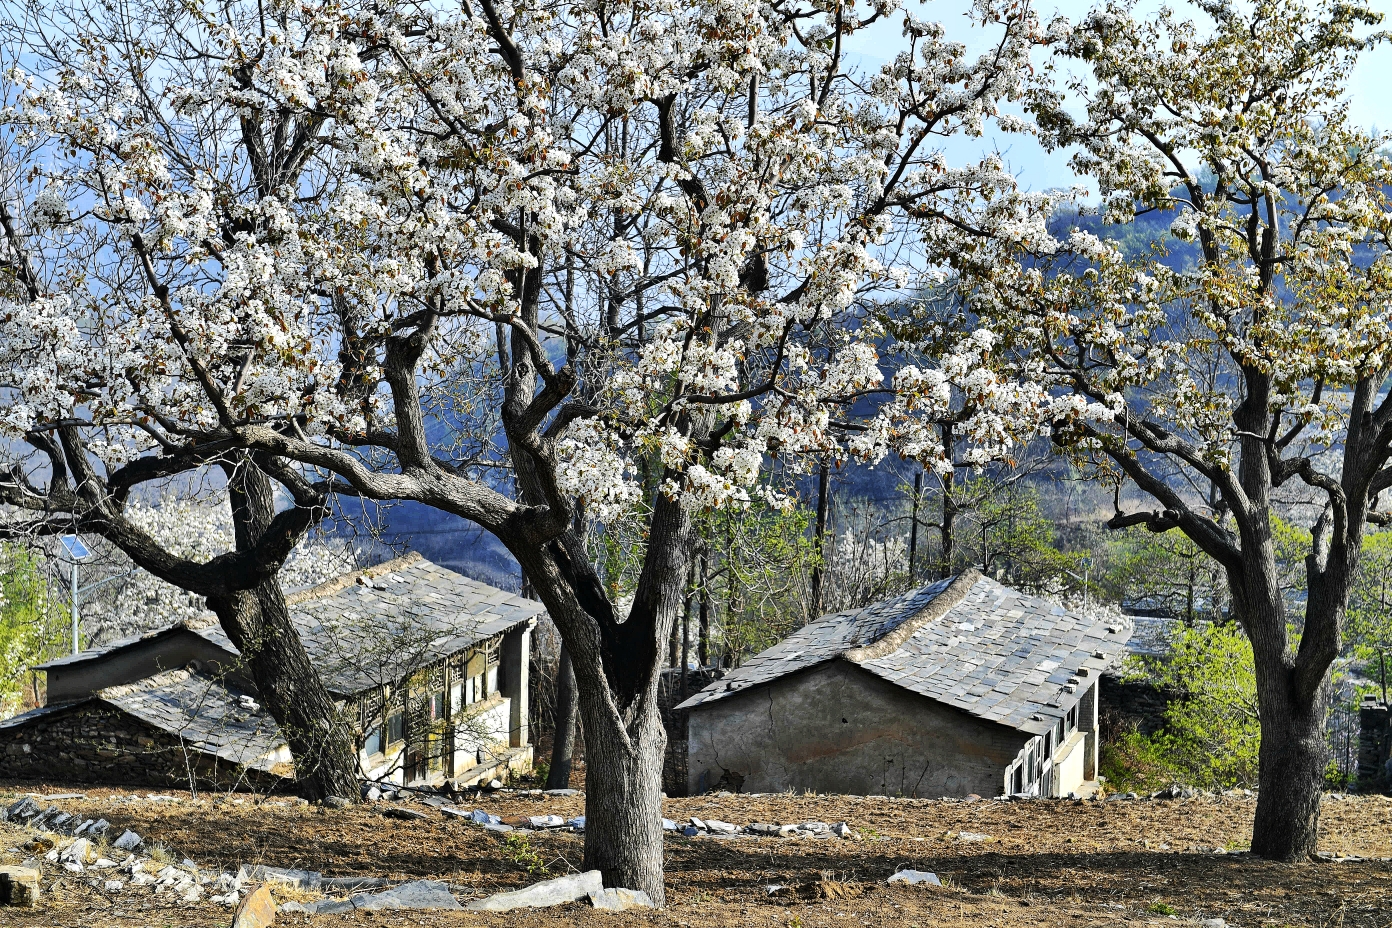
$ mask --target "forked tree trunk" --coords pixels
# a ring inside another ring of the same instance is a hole
[[[294,759],[296,789],[302,797],[314,802],[335,795],[355,802],[359,791],[349,729],[315,670],[289,618],[279,581],[271,579],[253,590],[237,593],[227,601],[209,603],[218,616],[222,627],[243,657],[262,704],[276,721]]]
[[[586,731],[586,816],[584,868],[601,870],[606,886],[642,889],[660,906],[664,904],[662,807],[661,803],[662,769],[667,737],[659,716],[655,697],[646,700],[635,723],[624,728],[614,724],[614,715],[603,711],[587,711],[583,714]]]

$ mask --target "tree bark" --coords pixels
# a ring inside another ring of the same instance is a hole
[[[578,711],[575,677],[569,651],[562,642],[558,666],[552,754],[546,785],[546,789],[564,789],[569,787],[572,772]]]
[[[222,627],[242,655],[263,705],[275,720],[290,749],[294,761],[296,786],[301,796],[315,802],[334,795],[355,802],[358,797],[357,773],[349,729],[315,670],[289,618],[279,580],[269,580],[252,590],[238,592],[226,600],[208,601]]]
[[[314,802],[334,795],[355,802],[358,798],[357,768],[349,728],[319,676],[291,622],[279,578],[273,576],[251,589],[236,591],[226,597],[210,598],[208,603],[248,667],[262,703],[277,722],[294,758],[296,786],[303,797]],[[247,550],[256,544],[275,515],[273,485],[265,473],[248,457],[226,468],[237,550]]]
[[[584,869],[600,869],[606,886],[642,889],[660,906],[664,904],[661,784],[666,735],[659,716],[654,685],[652,699],[645,699],[632,724],[616,726],[613,714],[593,705],[583,714],[587,736],[586,771],[586,816]]]
[[[1282,680],[1290,674],[1262,674],[1259,668],[1260,712],[1260,785],[1252,835],[1252,853],[1264,858],[1291,862],[1309,859],[1317,851],[1321,796],[1328,754],[1324,728],[1329,699],[1329,685],[1325,685],[1314,699],[1299,699]]]

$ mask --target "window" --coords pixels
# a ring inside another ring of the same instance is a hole
[[[386,728],[386,741],[388,746],[396,744],[404,740],[404,712],[398,711],[387,717]]]
[[[1013,774],[1013,780],[1012,793],[1022,793],[1024,788],[1023,779],[1023,765],[1015,767]]]
[[[446,694],[442,691],[431,694],[430,707],[431,721],[439,721],[444,719],[446,715]]]
[[[382,753],[382,727],[378,725],[369,730],[365,736],[363,750],[366,755],[371,756]]]
[[[451,709],[452,713],[457,713],[464,707],[464,688],[462,682],[454,682],[451,688],[450,697]]]
[[[498,666],[492,666],[487,671],[485,683],[485,693],[490,694],[498,691]]]
[[[475,687],[473,678],[468,678],[465,683],[465,705],[472,705],[476,700]]]

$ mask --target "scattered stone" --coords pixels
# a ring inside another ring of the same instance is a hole
[[[737,833],[739,829],[734,825],[730,823],[717,820],[706,820],[705,825],[707,830],[713,833],[719,834],[730,835]]]
[[[242,865],[236,877],[239,883],[250,881],[257,882],[277,882],[316,892],[320,887],[322,880],[322,873],[296,869],[287,869],[258,865],[254,866]]]
[[[843,821],[832,826],[832,833],[841,838],[849,838],[853,837],[854,833],[850,826]]]
[[[583,831],[586,824],[586,816],[581,815],[571,818],[565,822],[566,826],[578,831]]]
[[[768,896],[772,897],[775,896],[792,895],[791,887],[783,884],[770,884],[765,887]]]
[[[702,833],[699,829],[691,825],[687,825],[680,832],[685,836],[690,837],[694,837]]]
[[[232,928],[269,928],[275,920],[276,908],[268,883],[262,883],[242,900],[233,918]]]
[[[508,833],[514,830],[512,826],[506,824],[489,822],[482,825],[485,830],[500,834]]]
[[[319,889],[325,893],[338,892],[350,892],[380,889],[391,885],[393,881],[385,878],[361,877],[351,877],[322,878],[319,884]]]
[[[4,812],[0,819],[7,821],[26,821],[40,814],[42,809],[32,797],[24,797],[11,804]]]
[[[115,848],[127,851],[133,851],[141,845],[142,841],[141,837],[136,833],[130,830],[125,830],[121,836],[111,844]]]
[[[749,833],[759,836],[778,836],[780,832],[779,826],[767,823],[751,823],[746,829]]]
[[[887,883],[903,882],[912,885],[926,884],[938,886],[942,885],[940,879],[935,873],[910,869],[906,869],[897,872],[887,879]]]
[[[973,793],[968,795],[962,800],[965,802],[977,802],[982,800],[982,797],[977,794]]]
[[[124,885],[123,881],[117,880],[109,880],[104,882],[104,890],[109,893],[113,893],[121,891],[123,889]]]
[[[49,801],[70,800],[79,800],[87,798],[85,793],[61,793],[43,797]]]
[[[491,779],[485,788],[488,790],[493,791],[499,790],[503,788],[502,782],[497,779]]]
[[[364,800],[371,802],[378,802],[382,797],[382,791],[375,786],[372,786],[367,789],[364,794]]]
[[[662,821],[662,827],[664,831],[677,832],[679,829],[678,823],[671,819],[663,818]]]
[[[1229,928],[1225,920],[1221,918],[1210,918],[1202,921],[1201,924],[1201,928]]]
[[[589,893],[589,899],[595,909],[607,911],[623,911],[635,908],[657,908],[645,891],[622,888],[606,888],[597,893]]]
[[[508,911],[519,908],[535,908],[552,906],[580,900],[594,894],[604,893],[600,871],[593,870],[541,882],[517,891],[500,893],[469,903],[468,909],[474,911]]]
[[[444,882],[421,880],[412,882],[372,895],[355,894],[349,901],[351,908],[340,911],[356,910],[369,911],[393,909],[458,910],[463,908],[453,896]]]
[[[429,818],[426,814],[415,810],[394,806],[383,810],[382,814],[388,817],[410,821],[415,820],[423,820]]]
[[[338,796],[329,796],[324,798],[323,805],[330,808],[339,809],[347,808],[351,804],[348,799]]]
[[[91,865],[93,869],[112,869],[119,866],[115,861],[104,857],[100,857]]]
[[[73,862],[84,866],[92,852],[92,842],[85,838],[79,838],[60,853],[60,860],[66,862]]]
[[[533,816],[529,817],[530,826],[536,829],[556,828],[564,825],[565,821],[561,816],[551,814],[540,816]]]
[[[41,896],[39,870],[31,867],[0,866],[0,906],[32,907],[37,905]]]
[[[579,795],[579,790],[567,788],[549,789],[544,791],[544,795],[551,797],[569,797]]]
[[[964,831],[956,835],[959,841],[972,843],[975,842],[984,842],[990,839],[989,835],[982,833]]]

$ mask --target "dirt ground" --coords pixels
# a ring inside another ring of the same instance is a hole
[[[280,915],[277,925],[527,928],[534,926],[725,928],[736,926],[919,928],[1194,924],[1215,916],[1234,926],[1316,926],[1320,928],[1387,928],[1392,925],[1392,863],[1379,860],[1274,864],[1243,855],[1255,801],[1241,798],[1098,802],[965,802],[783,795],[706,797],[667,800],[665,815],[680,820],[692,815],[738,823],[849,822],[860,839],[668,837],[666,842],[667,904],[664,910],[603,914],[580,904],[508,914],[363,912],[337,916]],[[583,838],[569,833],[534,833],[521,846],[412,802],[428,819],[407,822],[382,815],[383,804],[332,811],[280,799],[174,797],[179,801],[131,800],[149,793],[89,789],[84,800],[60,800],[63,809],[131,828],[211,872],[256,863],[319,870],[326,874],[446,880],[461,900],[534,882],[527,865],[558,875],[581,866]],[[76,877],[45,873],[46,905],[36,910],[0,909],[0,925],[34,928],[226,928],[230,910],[207,902],[186,905],[139,887],[108,896]],[[1321,849],[1343,856],[1392,857],[1392,798],[1352,797],[1324,803]],[[500,795],[460,804],[503,815],[582,814],[584,797],[550,798]],[[937,872],[942,888],[883,884],[889,874],[906,867]],[[13,848],[28,838],[12,826],[0,825],[0,861],[16,864],[25,855]],[[52,794],[66,790],[51,784],[35,791]],[[792,888],[770,896],[771,883]]]

